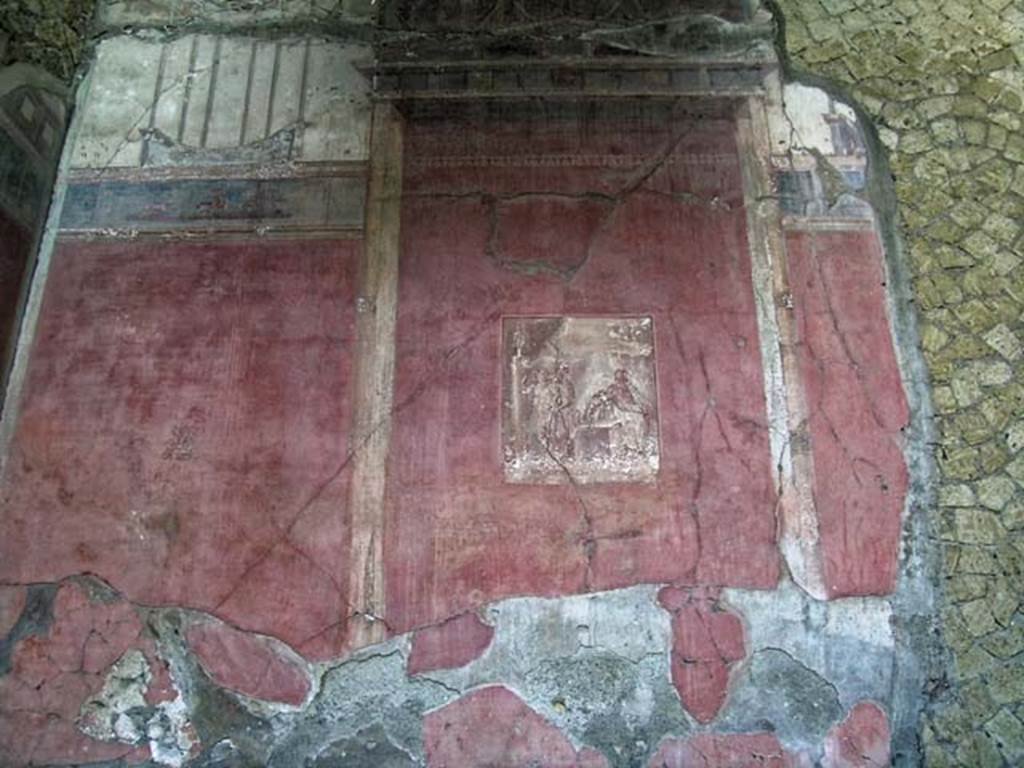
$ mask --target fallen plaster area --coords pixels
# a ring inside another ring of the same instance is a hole
[[[502,744],[513,737],[516,722],[477,721],[466,733],[471,740],[455,756],[431,735],[432,718],[442,717],[449,706],[499,686],[521,702],[519,715],[538,716],[547,730],[522,749],[542,761],[546,741],[561,733],[578,755],[591,754],[595,765],[646,765],[661,745],[701,733],[705,728],[683,709],[670,672],[673,646],[678,638],[701,630],[697,625],[672,626],[671,614],[659,604],[657,587],[644,586],[589,595],[550,599],[520,598],[498,602],[482,611],[482,620],[493,627],[493,638],[481,655],[463,666],[408,675],[408,663],[416,632],[358,652],[343,661],[313,665],[309,672],[320,684],[309,705],[297,710],[237,697],[246,711],[260,722],[268,738],[258,757],[270,766],[327,765],[344,756],[346,765],[487,765],[489,740]],[[828,736],[857,704],[890,700],[896,659],[890,603],[882,599],[853,599],[821,604],[791,586],[776,593],[729,591],[722,596],[727,605],[743,617],[743,658],[729,670],[727,695],[713,731],[727,733],[772,733],[787,752],[816,765],[823,759]],[[223,756],[239,749],[239,737],[227,734],[216,749]],[[470,706],[461,718],[483,717]]]
[[[83,733],[99,741],[148,745],[153,762],[160,765],[179,766],[184,764],[195,742],[189,728],[187,706],[180,695],[151,707],[146,695],[154,680],[149,662],[143,652],[135,648],[124,653],[110,668],[100,691],[84,702],[79,714],[78,726]]]
[[[518,598],[500,601],[467,618],[486,629],[487,644],[470,660],[462,652],[465,624],[435,648],[430,670],[409,671],[417,646],[435,627],[399,636],[341,659],[309,664],[274,639],[240,631],[201,613],[131,606],[100,583],[75,579],[34,597],[36,626],[25,615],[16,626],[12,676],[2,679],[8,697],[11,682],[29,682],[28,653],[51,660],[56,669],[37,683],[44,699],[71,684],[97,687],[72,717],[76,731],[88,736],[79,755],[134,756],[153,766],[445,766],[494,765],[511,755],[543,765],[662,766],[654,757],[712,748],[700,740],[717,733],[715,750],[743,751],[771,746],[792,765],[860,766],[828,758],[828,750],[851,713],[868,711],[886,738],[870,748],[888,750],[888,707],[900,658],[894,642],[892,608],[885,599],[859,598],[822,603],[785,584],[775,593],[729,590],[713,596],[715,614],[739,617],[735,639],[716,632],[710,614],[685,614],[686,606],[712,598],[708,591],[646,586],[561,598]],[[687,665],[717,664],[722,658],[702,653],[701,635],[719,650],[735,640],[740,648],[721,679],[710,674],[682,682],[672,668],[683,648]],[[703,724],[682,705],[688,693],[717,700],[720,708]],[[87,653],[81,667],[68,663],[82,639]],[[212,637],[219,638],[215,656],[208,654]],[[447,736],[452,728],[464,735],[456,741]],[[101,670],[100,656],[114,660]],[[568,754],[573,762],[551,761]]]

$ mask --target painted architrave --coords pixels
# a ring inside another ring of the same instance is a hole
[[[77,172],[69,186],[61,220],[63,234],[171,234],[211,232],[306,233],[318,232],[330,235],[361,230],[363,225],[365,190],[365,165],[355,164],[292,166],[269,173],[262,167],[212,167],[199,174],[193,169],[179,169],[177,174],[159,171]]]

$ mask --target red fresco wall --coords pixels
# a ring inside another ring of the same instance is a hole
[[[773,589],[779,578],[776,513],[758,336],[734,125],[727,119],[649,120],[637,115],[479,122],[471,130],[456,118],[412,120],[406,134],[394,411],[386,485],[385,567],[388,629],[395,633],[435,624],[504,596],[569,594],[643,583]],[[0,581],[25,585],[88,572],[105,580],[132,601],[207,610],[238,628],[276,636],[311,659],[346,651],[349,456],[354,338],[355,263],[363,241],[64,242],[55,254],[2,495]],[[787,243],[814,462],[814,491],[830,595],[881,594],[893,589],[907,476],[899,441],[908,413],[886,319],[881,252],[871,231],[789,231]],[[503,317],[650,317],[653,323],[660,468],[651,481],[510,483],[502,472]]]
[[[902,511],[909,478],[902,451],[903,431],[910,417],[892,341],[885,298],[885,276],[880,245],[873,229],[853,228],[841,230],[791,230],[786,233],[787,252],[798,337],[797,353],[808,406],[813,475],[812,481],[822,547],[826,587],[831,597],[890,594],[896,586]]]
[[[518,594],[557,595],[653,581],[772,588],[778,579],[774,505],[762,378],[734,125],[726,120],[650,122],[639,115],[593,120],[501,121],[469,128],[455,119],[412,121],[406,134],[395,412],[387,491],[386,567],[390,626],[398,631],[427,624],[497,598]],[[660,470],[655,482],[532,485],[504,483],[501,450],[501,318],[516,315],[640,315],[653,317],[660,417]]]
[[[355,263],[362,241],[64,243],[55,253],[2,498],[0,581],[16,583],[51,581],[79,572],[100,576],[132,600],[150,604],[173,604],[212,611],[241,628],[275,635],[311,657],[338,654],[344,641],[347,533],[347,429],[349,424]]]

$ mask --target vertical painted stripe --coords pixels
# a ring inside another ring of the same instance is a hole
[[[386,599],[384,558],[386,469],[390,444],[395,362],[403,146],[400,118],[392,105],[378,103],[374,107],[371,125],[371,145],[364,253],[360,279],[355,397],[355,417],[353,471],[349,503],[352,528],[349,568],[350,643],[355,648],[379,642],[385,638]]]
[[[179,125],[176,138],[180,144],[183,140],[184,134],[189,107],[193,82],[196,72],[197,50],[198,40],[198,36],[193,36],[191,43],[188,70],[186,75],[186,79]]]
[[[207,93],[207,97],[205,109],[204,119],[201,132],[200,147],[206,147],[217,81],[219,66],[219,62],[221,51],[222,37],[217,37],[215,41],[209,87]]]

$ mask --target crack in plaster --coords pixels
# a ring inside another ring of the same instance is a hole
[[[335,480],[339,478],[352,462],[356,456],[370,441],[375,434],[386,426],[392,418],[414,403],[427,389],[430,384],[442,375],[446,364],[489,329],[500,314],[493,312],[479,322],[479,326],[464,338],[444,350],[431,373],[421,378],[406,397],[396,403],[362,436],[357,444],[348,451],[336,469],[311,492],[286,526],[279,533],[279,537],[267,550],[245,569],[225,596],[219,600],[213,610],[221,609],[237,591],[243,587],[249,575],[269,557],[277,543],[287,542],[287,538],[305,514]],[[386,629],[391,630],[384,617],[373,615],[373,621],[383,621]],[[347,604],[343,590],[338,587],[339,597]],[[356,616],[354,611],[349,617]]]

